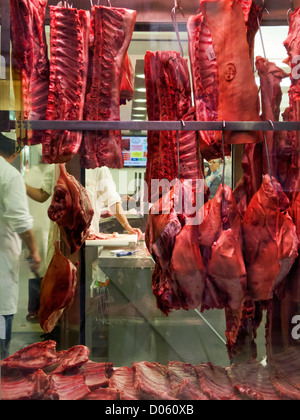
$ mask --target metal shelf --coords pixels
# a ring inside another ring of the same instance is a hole
[[[187,122],[175,121],[46,121],[11,121],[11,128],[15,128],[41,131],[48,130],[88,131],[126,130],[131,131],[146,131],[150,130],[157,131],[241,131],[300,131],[300,122],[273,122],[272,124],[268,121],[257,121],[234,122],[232,121],[223,123],[222,121],[210,122],[201,122],[191,121]]]

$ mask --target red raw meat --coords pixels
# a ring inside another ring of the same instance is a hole
[[[141,362],[137,362],[132,365],[135,372],[135,388],[140,391],[141,399],[150,400],[175,400],[176,398],[172,397],[172,392],[168,376],[166,367],[158,363]]]
[[[11,370],[17,370],[34,371],[39,369],[43,369],[59,362],[56,351],[56,343],[53,341],[46,341],[42,343],[36,343],[32,345],[26,347],[15,353],[14,355],[10,356],[1,362],[1,367],[2,371]]]
[[[194,212],[190,206],[194,204],[193,192],[189,184],[181,183],[177,181],[172,189],[167,193],[156,203],[151,208],[148,219],[145,238],[148,249],[156,262],[156,266],[153,274],[152,283],[153,294],[156,296],[158,308],[168,316],[172,309],[178,310],[181,308],[188,309],[188,305],[182,290],[175,277],[176,275],[171,267],[172,256],[175,244],[176,237],[181,231],[187,220]],[[183,276],[183,273],[178,273],[179,277]],[[195,265],[199,266],[198,260]],[[190,264],[195,264],[192,260]],[[186,289],[185,293],[190,293]]]
[[[84,399],[90,394],[90,390],[86,384],[82,372],[81,374],[77,369],[63,374],[50,374],[50,384],[49,389],[46,394],[44,398],[46,400],[77,401],[78,400]]]
[[[140,400],[140,392],[134,387],[135,379],[135,373],[133,368],[129,367],[122,367],[115,370],[110,379],[109,389],[119,392],[120,400]]]
[[[256,57],[256,66],[260,79],[262,102],[262,114],[261,116],[262,120],[271,121],[279,121],[280,113],[280,108],[282,97],[282,91],[280,85],[281,81],[289,75],[279,68],[273,63],[262,57]],[[278,168],[278,162],[277,164],[278,155],[276,138],[278,133],[272,131],[268,131],[265,133],[269,154],[270,168],[272,176],[277,178]],[[263,174],[269,174],[269,170],[265,147],[263,147]]]
[[[125,66],[122,78],[120,90],[120,104],[122,105],[126,105],[127,101],[131,101],[133,99],[134,95],[134,81],[135,73],[133,65],[131,61],[128,53],[127,53],[124,66]]]
[[[113,363],[98,363],[89,361],[81,367],[81,371],[85,377],[85,381],[87,385],[92,391],[98,388],[107,387],[109,386],[109,378],[113,372]]]
[[[173,283],[178,285],[184,300],[184,309],[196,309],[201,305],[205,282],[204,267],[199,245],[198,242],[198,226],[186,224],[178,235],[177,235],[173,252],[170,269]]]
[[[87,347],[80,345],[73,347],[67,351],[63,353],[58,366],[54,371],[53,373],[56,374],[64,373],[65,372],[76,367],[79,367],[88,362],[90,350]]]
[[[49,88],[49,64],[45,31],[45,16],[47,5],[47,0],[10,0],[11,24],[12,46],[12,60],[13,68],[14,88],[16,100],[20,100],[21,106],[21,115],[17,116],[19,120],[44,120],[46,116],[47,104]],[[24,134],[22,129],[21,133],[17,132],[18,140],[24,144],[33,145],[42,143],[43,132],[28,130]]]
[[[46,120],[82,120],[87,80],[88,50],[88,45],[90,26],[90,14],[86,11],[69,8],[50,6],[51,49],[50,72],[50,84]],[[82,139],[82,132],[58,131],[51,131],[47,130],[43,142],[43,163],[67,163],[79,150]]]
[[[65,165],[61,164],[60,167],[60,176],[56,185],[51,205],[48,210],[48,217],[59,226],[63,239],[70,250],[71,254],[72,254],[78,251],[88,237],[90,228],[94,213],[87,191],[75,178],[67,173]]]
[[[248,287],[254,300],[261,301],[272,299],[274,293],[278,291],[294,263],[298,255],[298,247],[299,241],[296,232],[296,228],[291,218],[287,213],[289,206],[289,201],[277,180],[266,175],[263,180],[262,186],[252,199],[245,214],[243,224],[245,259],[247,271]],[[266,263],[268,267],[266,271]]]
[[[101,388],[93,391],[86,397],[85,396],[85,400],[92,401],[97,401],[102,400],[106,401],[113,400],[119,400],[119,394],[116,390],[109,388]]]
[[[300,258],[298,257],[294,266],[289,275],[289,286],[291,293],[291,297],[294,302],[300,302]],[[298,193],[297,197],[294,202],[291,209],[291,215],[294,221],[299,242],[299,246],[298,253],[300,250],[300,193]]]
[[[235,363],[226,369],[234,388],[243,396],[245,396],[252,400],[269,400],[274,401],[280,400],[280,397],[273,385],[270,379],[269,370],[253,359],[252,359],[245,363],[237,364]]]
[[[177,400],[202,400],[206,401],[210,399],[201,391],[191,383],[190,379],[186,378],[180,384],[174,391],[174,394]]]
[[[194,92],[196,115],[196,121],[218,121],[219,107],[219,71],[210,28],[208,22],[203,13],[199,13],[198,15],[190,17],[187,24],[189,40],[189,53],[191,64]],[[222,144],[220,136],[214,131],[199,131],[200,147],[203,158],[209,161],[216,158],[223,158]],[[254,47],[254,38],[258,29],[257,18],[258,14],[262,15],[258,7],[251,1],[240,1],[236,3],[241,3],[247,28],[247,39],[249,44],[250,56],[253,57]],[[231,155],[231,147],[225,144],[225,156]]]
[[[100,6],[96,6],[92,8],[93,22],[93,32],[94,40],[92,54],[92,82],[87,92],[84,115],[86,120],[93,121],[120,121],[120,91],[122,78],[126,56],[133,32],[136,18],[136,11],[126,9]],[[112,168],[122,168],[124,164],[122,152],[122,146],[121,131],[117,130],[109,131],[86,131],[84,135],[82,146],[80,151],[81,157],[81,166],[87,169],[105,166]]]
[[[300,189],[300,135],[299,131],[287,131],[281,138],[280,145],[278,150],[280,167],[280,181],[282,184],[285,192],[293,203]],[[298,67],[299,61],[294,59],[300,56],[299,33],[300,35],[300,8],[297,8],[290,16],[290,26],[288,36],[284,44],[288,53],[288,58],[285,62],[291,67],[291,87],[289,91],[289,106],[284,113],[283,116],[284,121],[300,121],[300,85]]]
[[[168,375],[170,379],[171,388],[176,398],[184,400],[208,400],[208,398],[203,392],[200,387],[200,385],[195,367],[190,364],[181,362],[173,361],[175,362],[168,362],[167,367],[166,365]]]
[[[240,215],[237,209],[231,188],[226,185],[220,185],[214,198],[204,205],[204,220],[199,226],[199,243],[202,253],[207,276],[206,280],[211,286],[206,290],[203,305],[205,309],[230,307],[233,310],[239,310],[245,296],[246,282],[246,272],[242,252],[242,224]],[[212,285],[216,292],[210,295]],[[214,301],[213,295],[217,296],[217,301]]]
[[[299,398],[300,384],[300,352],[299,347],[295,346],[296,347],[291,347],[284,352],[274,355],[270,358],[269,363],[272,370],[271,376],[272,380],[277,379],[273,383],[275,384],[277,389],[285,394],[285,391],[289,391],[289,387],[285,386],[284,388],[280,386],[282,380],[284,385],[288,384],[294,388],[293,399],[295,399],[295,393],[297,392]]]
[[[24,400],[37,400],[42,399],[49,386],[49,378],[42,370],[38,370],[31,374],[26,374],[15,370],[13,373],[7,376],[1,375],[1,400],[13,401]]]
[[[235,394],[234,390],[229,377],[225,369],[221,367],[214,365],[211,362],[206,364],[201,364],[195,367],[197,373],[199,378],[200,386],[204,393],[212,400],[237,400],[239,399]]]
[[[41,288],[40,303],[39,318],[40,324],[45,333],[50,333],[55,327],[58,321],[65,310],[72,305],[74,298],[77,282],[77,269],[68,259],[61,254],[58,243],[57,242],[54,255],[46,273],[42,281]]]
[[[194,121],[195,117],[191,99],[191,90],[187,60],[182,58],[179,53],[172,51],[148,52],[145,57],[145,70],[148,119],[152,121]],[[204,178],[202,171],[198,147],[197,132],[179,131],[179,152],[177,148],[177,133],[172,131],[148,131],[148,154],[146,174],[146,181],[148,185],[148,202],[155,203],[160,197],[158,186],[151,180],[157,182],[165,179],[170,182],[178,178],[182,179],[197,180]]]
[[[211,32],[214,50],[218,66],[219,80],[218,120],[233,121],[260,121],[259,112],[259,102],[258,89],[256,85],[252,67],[249,56],[249,47],[247,40],[243,10],[239,2],[234,2],[226,0],[201,0],[200,5]],[[257,143],[263,140],[261,132],[235,132],[225,131],[225,142],[228,144],[234,144]],[[218,142],[223,137],[219,131],[216,136]],[[226,44],[223,43],[226,38]]]

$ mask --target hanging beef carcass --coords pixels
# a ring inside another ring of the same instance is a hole
[[[195,111],[192,106],[190,81],[187,60],[181,57],[179,53],[172,51],[165,51],[153,52],[147,51],[145,58],[145,70],[148,117],[149,121],[195,121]],[[146,180],[148,187],[148,202],[155,203],[160,196],[158,183],[163,184],[163,180],[170,182],[178,178],[195,181],[194,191],[197,191],[196,181],[204,178],[201,166],[201,158],[199,154],[197,132],[189,131],[180,131],[178,140],[175,131],[148,131],[148,154],[146,174]]]
[[[227,66],[230,71],[229,63],[233,65],[235,61],[240,65],[238,54],[234,51],[235,47],[229,48],[226,42],[227,49],[221,48],[217,45],[220,40],[210,26],[209,12],[207,13],[203,4],[203,11],[196,16],[191,16],[188,21],[189,51],[193,80],[196,114],[197,121],[215,121],[224,119],[231,120],[232,115],[226,115],[220,106],[227,99],[222,99],[228,90],[228,94],[237,81],[234,72],[225,79],[227,73],[222,67]],[[233,24],[240,35],[226,34],[232,30],[223,22],[222,30],[226,32],[223,39],[227,39],[230,36],[236,36],[243,41],[239,45],[240,51],[246,60],[243,64],[247,69],[248,74],[252,69],[247,54],[253,57],[253,39],[258,29],[257,16],[260,18],[261,13],[258,7],[251,1],[237,1],[233,8],[240,10],[239,19],[235,17],[239,21],[239,25]],[[200,131],[200,146],[202,155],[207,161],[214,158],[223,157],[221,137],[218,133],[211,131]],[[257,91],[252,73],[250,76],[251,86],[246,82],[248,93],[258,105]],[[238,111],[234,116],[236,121],[239,115],[241,120],[246,119],[245,111],[236,104]],[[231,150],[229,146],[225,144],[225,154],[230,156]],[[243,94],[241,86],[236,97],[240,98]],[[222,16],[215,19],[218,25],[222,22]],[[244,40],[246,33],[243,22],[246,22],[247,30],[247,40]],[[249,141],[249,137],[246,133],[243,143]],[[225,9],[227,18],[231,16],[231,12]],[[222,55],[227,51],[230,59]],[[258,118],[258,111],[255,107],[255,117]],[[244,19],[241,18],[244,13]],[[255,137],[254,141],[258,141]]]
[[[275,293],[279,291],[283,281],[286,277],[294,263],[298,255],[298,247],[299,241],[297,237],[296,228],[291,218],[288,213],[289,205],[289,200],[283,192],[280,185],[276,179],[266,175],[263,180],[262,186],[252,199],[245,214],[243,222],[244,246],[248,283],[249,290],[253,299],[257,301],[265,301],[271,299]]]
[[[91,76],[92,80],[87,90],[86,100],[84,112],[84,119],[90,121],[120,121],[121,84],[127,52],[133,33],[136,17],[136,11],[126,9],[100,6],[96,6],[92,8],[92,16],[93,18],[92,29],[93,42],[90,48],[91,52],[90,56]],[[81,167],[88,169],[92,169],[99,167],[106,166],[110,168],[122,168],[124,164],[122,152],[121,130],[107,130],[105,131],[87,131],[85,132],[80,152],[81,156]]]
[[[90,28],[90,14],[86,11],[69,8],[50,6],[50,36],[51,40],[50,81],[49,93],[46,120],[63,120],[70,121],[83,119],[83,111],[87,79],[88,47],[88,43]],[[57,131],[47,130],[43,142],[43,163],[67,163],[79,150],[82,139],[82,132],[65,130],[63,131]]]
[[[77,268],[65,257],[60,252],[58,243],[56,243],[54,256],[42,281],[41,288],[39,318],[40,324],[44,332],[48,333],[52,332],[64,311],[72,305],[74,299],[77,281]]]
[[[14,83],[14,89],[16,100],[16,113],[17,119],[32,120],[44,120],[46,116],[48,94],[49,90],[49,65],[45,29],[45,16],[47,5],[47,0],[10,0],[11,25],[12,45],[12,68]],[[20,133],[17,129],[17,136],[19,141],[25,144],[32,145],[41,144],[44,132],[28,130]]]
[[[48,210],[49,218],[59,226],[63,239],[70,249],[71,254],[77,252],[87,238],[89,233],[89,229],[94,215],[94,211],[91,204],[87,191],[74,177],[68,174],[64,164],[60,164],[60,176],[56,185],[51,205]]]

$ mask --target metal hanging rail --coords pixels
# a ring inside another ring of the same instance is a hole
[[[223,121],[206,122],[188,121],[183,125],[181,121],[48,121],[42,120],[40,121],[11,121],[11,129],[16,127],[31,130],[38,130],[42,131],[47,130],[89,131],[123,130],[134,131],[146,131],[150,130],[157,131],[243,131],[300,131],[300,122],[280,122],[260,121],[246,121],[240,122],[226,121],[225,128]]]

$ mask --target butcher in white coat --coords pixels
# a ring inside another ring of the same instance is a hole
[[[33,232],[33,220],[29,212],[24,181],[20,172],[11,165],[16,158],[19,152],[17,144],[14,140],[0,134],[0,311],[1,321],[5,320],[5,338],[1,337],[1,358],[7,357],[9,353],[13,318],[17,311],[19,290],[19,266],[23,240],[29,251],[28,257],[31,262],[31,269],[35,272],[39,270],[41,260],[37,248]]]

